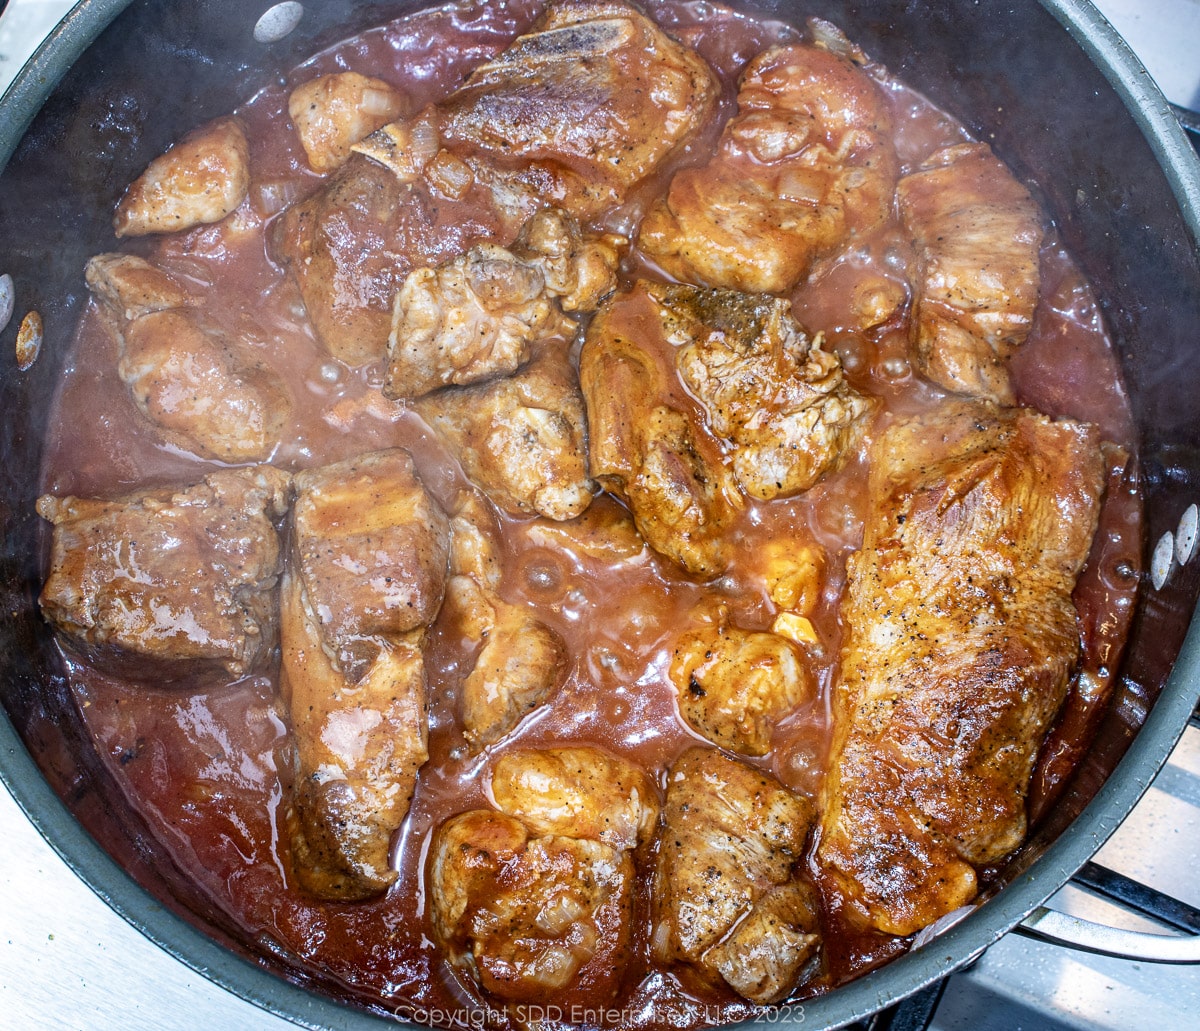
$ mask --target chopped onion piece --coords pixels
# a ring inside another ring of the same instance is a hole
[[[388,91],[371,88],[367,88],[362,92],[361,110],[366,114],[374,116],[385,116],[390,117],[395,109],[394,94]]]
[[[292,203],[298,195],[298,187],[294,181],[284,180],[277,180],[258,183],[255,207],[260,214],[265,217],[278,213]]]

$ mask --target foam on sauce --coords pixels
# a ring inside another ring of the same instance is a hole
[[[96,745],[173,857],[252,938],[272,943],[318,976],[332,978],[373,1006],[408,1017],[425,1011],[462,1012],[466,996],[432,942],[422,873],[430,834],[449,815],[487,804],[482,775],[486,759],[468,756],[457,722],[455,696],[473,658],[458,635],[439,622],[429,647],[430,755],[395,852],[400,879],[383,899],[350,905],[312,903],[291,887],[279,829],[288,786],[288,729],[271,678],[260,676],[187,694],[120,682],[70,658],[71,682]],[[530,604],[568,643],[571,673],[560,693],[499,747],[594,741],[660,772],[697,737],[679,720],[666,672],[673,638],[695,605],[718,592],[740,626],[768,627],[773,614],[752,564],[764,541],[785,537],[826,551],[826,580],[813,622],[823,646],[813,654],[819,694],[780,723],[766,765],[794,790],[816,797],[828,748],[829,696],[841,635],[838,614],[847,555],[859,545],[865,506],[865,464],[862,453],[799,499],[749,504],[738,531],[742,557],[719,583],[702,588],[645,548],[628,548],[611,561],[595,558],[579,541],[624,514],[612,498],[597,497],[574,541],[547,521],[500,517],[506,554],[504,590],[510,600]],[[426,484],[446,504],[467,484],[461,472],[416,416],[378,394],[382,368],[349,369],[328,357],[307,327],[298,293],[267,255],[270,219],[287,203],[316,190],[323,178],[309,171],[285,112],[289,90],[315,75],[347,68],[386,79],[411,96],[411,111],[448,93],[475,64],[499,51],[532,21],[541,5],[519,0],[505,4],[468,4],[412,16],[344,42],[300,65],[286,82],[265,89],[239,111],[251,139],[253,180],[249,202],[221,224],[134,245],[136,250],[221,299],[209,311],[283,375],[295,399],[294,418],[274,464],[295,471],[390,445],[410,448]],[[1033,784],[1033,812],[1051,801],[1084,748],[1114,677],[1136,589],[1141,536],[1133,425],[1118,366],[1087,284],[1051,234],[1042,252],[1043,288],[1032,335],[1011,364],[1019,399],[1048,413],[1096,422],[1112,444],[1110,485],[1092,555],[1076,592],[1085,659],[1063,715],[1047,743]],[[108,495],[148,484],[196,482],[210,466],[158,443],[116,376],[116,349],[93,310],[84,319],[57,400],[42,487],[45,492]],[[904,284],[911,248],[897,222],[821,264],[793,296],[796,318],[841,355],[850,382],[883,400],[882,421],[919,412],[942,396],[908,369],[905,325],[900,318],[866,334],[857,329],[848,298],[870,276]],[[754,1008],[727,993],[698,989],[652,963],[646,935],[648,878],[643,875],[634,952],[622,996],[606,1005],[628,1026],[659,1028],[718,1024],[745,1018]],[[791,27],[751,20],[715,6],[670,2],[649,5],[660,21],[714,63],[726,90],[717,122],[675,164],[700,161],[732,107],[738,72],[766,44],[799,38]],[[837,899],[826,899],[825,969],[799,993],[822,991],[904,950],[905,941],[852,932],[840,918]],[[940,147],[967,139],[961,127],[900,83],[881,79],[895,114],[897,147],[906,169]],[[671,174],[667,168],[604,224],[628,231]],[[635,254],[627,264],[631,278],[649,269]]]

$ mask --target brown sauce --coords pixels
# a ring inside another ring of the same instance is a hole
[[[481,775],[487,758],[468,757],[456,715],[457,690],[474,657],[450,628],[437,624],[426,657],[431,696],[430,755],[397,846],[398,881],[383,899],[354,905],[312,903],[291,886],[280,828],[287,783],[288,728],[270,676],[184,693],[119,682],[71,658],[69,668],[79,707],[102,755],[176,860],[251,937],[344,985],[371,1006],[448,1026],[470,1005],[432,940],[422,871],[431,833],[449,815],[488,804]],[[659,773],[697,737],[679,720],[666,671],[672,640],[694,606],[717,592],[741,626],[768,627],[774,614],[753,563],[766,541],[783,537],[820,547],[826,555],[825,585],[813,621],[822,646],[813,653],[819,695],[780,722],[767,764],[788,786],[812,798],[819,792],[829,744],[829,698],[841,636],[839,612],[847,556],[859,545],[865,509],[865,463],[861,453],[806,494],[790,501],[749,503],[738,530],[741,558],[718,584],[701,587],[646,549],[610,565],[538,532],[542,521],[501,517],[506,554],[504,589],[512,601],[532,604],[567,643],[573,663],[561,692],[499,746],[597,742]],[[380,366],[350,370],[325,355],[304,320],[298,292],[267,256],[265,232],[278,208],[318,187],[286,117],[287,94],[315,74],[348,69],[384,78],[408,94],[411,112],[449,92],[476,63],[496,53],[533,20],[541,5],[520,0],[503,5],[478,3],[413,16],[350,39],[299,66],[286,83],[267,87],[240,110],[252,144],[251,201],[222,224],[137,244],[135,249],[221,298],[210,311],[284,376],[295,400],[294,421],[274,462],[292,471],[390,445],[410,448],[428,487],[446,503],[467,481],[417,417],[379,395]],[[1062,715],[1044,747],[1030,799],[1035,817],[1055,797],[1082,751],[1107,700],[1132,611],[1141,545],[1141,515],[1132,420],[1115,356],[1086,282],[1052,235],[1042,250],[1042,294],[1032,335],[1011,364],[1018,398],[1046,413],[1096,422],[1109,442],[1112,474],[1091,558],[1075,594],[1085,658]],[[208,466],[161,444],[137,415],[116,373],[116,349],[93,309],[85,317],[57,400],[42,487],[45,492],[108,495],[146,484],[195,482]],[[884,400],[881,421],[922,411],[942,395],[914,375],[906,362],[906,326],[900,318],[867,333],[858,331],[847,298],[867,275],[904,283],[911,248],[896,221],[816,268],[792,299],[798,320],[840,354],[853,386]],[[719,1024],[747,1017],[754,1009],[729,995],[699,989],[649,959],[644,876],[635,949],[623,992],[595,1022],[658,1028]],[[753,21],[713,6],[671,2],[649,5],[656,18],[715,65],[726,91],[713,129],[676,162],[700,161],[732,107],[738,72],[764,45],[799,37],[788,26]],[[825,970],[799,994],[824,991],[904,950],[906,941],[850,931],[831,897],[826,903]],[[906,170],[935,148],[967,139],[961,127],[900,83],[882,81],[895,114],[897,148]],[[668,168],[605,220],[608,228],[628,230],[670,175]],[[622,506],[604,495],[595,500],[584,522],[618,517]],[[631,278],[649,269],[635,253],[626,266]],[[471,240],[447,239],[451,254]]]

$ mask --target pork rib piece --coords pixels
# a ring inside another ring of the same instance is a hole
[[[675,361],[682,380],[703,405],[711,431],[729,445],[731,467],[740,485],[751,496],[766,500],[800,494],[837,466],[858,444],[875,403],[852,388],[845,380],[838,356],[810,340],[791,315],[790,303],[779,298],[686,286],[649,286],[649,291],[658,305],[664,336],[678,348]]]
[[[896,188],[901,215],[917,249],[911,347],[917,369],[930,380],[949,391],[1012,404],[1013,395],[1005,360],[1026,338],[1031,328],[1040,286],[1039,250],[1043,235],[1038,209],[1029,193],[985,144],[973,143],[943,148],[925,161],[920,170],[902,179]]]
[[[589,477],[584,406],[575,374],[564,353],[549,348],[515,375],[467,387],[446,389],[425,397],[415,407],[463,467],[465,473],[499,508],[514,514],[534,514],[561,521],[579,516],[591,502],[596,487]]]
[[[875,403],[852,388],[844,378],[838,357],[811,341],[791,316],[789,302],[778,298],[643,280],[603,304],[589,327],[580,356],[580,379],[588,417],[591,473],[602,486],[626,502],[648,544],[692,573],[711,579],[724,571],[729,561],[729,531],[745,502],[743,493],[763,500],[794,495],[811,487],[856,449]]]
[[[657,820],[658,796],[652,782],[641,768],[593,747],[579,745],[547,749],[519,749],[504,754],[493,771],[492,790],[500,811],[474,810],[455,816],[439,828],[431,844],[429,874],[434,935],[454,964],[490,994],[506,1001],[560,1006],[613,998],[631,951],[634,872],[631,850],[649,836]]]
[[[287,820],[295,876],[305,890],[322,899],[353,901],[383,892],[396,876],[389,862],[391,838],[407,814],[418,770],[428,756],[423,650],[425,629],[440,608],[445,583],[449,544],[447,519],[416,477],[408,452],[394,448],[297,474],[291,555],[282,588],[281,634],[283,655],[281,692],[289,709],[295,740],[295,786]]]
[[[614,297],[600,309],[589,327],[580,358],[580,383],[587,410],[590,472],[600,485],[628,504],[639,532],[653,548],[693,573],[710,580],[724,572],[730,560],[729,531],[742,505],[742,498],[718,440],[705,429],[675,370],[673,347],[664,339],[660,315],[648,282],[638,282],[633,291]]]
[[[502,575],[497,528],[485,502],[476,494],[464,492],[458,501],[452,521],[450,573],[443,616],[468,642],[480,645],[474,664],[462,684],[460,706],[464,735],[476,752],[497,742],[510,733],[524,717],[547,701],[562,682],[567,663],[566,645],[559,635],[537,618],[533,609],[505,601],[500,594]]]
[[[835,733],[826,785],[818,858],[860,919],[889,934],[908,935],[970,900],[976,892],[975,866],[996,861],[1020,844],[1026,832],[1026,793],[1039,747],[1066,694],[1081,642],[1071,595],[1097,524],[1104,472],[1097,431],[1089,426],[981,402],[949,401],[925,416],[891,426],[870,448],[869,514],[862,549],[850,558],[842,619],[847,629],[834,701]]]
[[[54,525],[50,570],[39,601],[44,615],[57,628],[96,659],[142,676],[185,675],[197,662],[237,677],[255,669],[271,652],[276,638],[276,585],[283,564],[276,523],[287,511],[290,476],[269,466],[211,472],[202,482],[188,487],[144,490],[111,500],[45,495],[37,501],[38,512]]]
[[[754,1003],[769,1004],[781,1001],[797,986],[804,966],[820,946],[817,894],[798,872],[814,811],[808,800],[788,790],[771,775],[705,746],[687,750],[671,767],[659,841],[658,863],[653,893],[654,923],[652,938],[655,957],[664,962],[684,962],[707,982],[723,983]]]
[[[420,267],[409,273],[395,298],[384,395],[393,399],[414,399],[446,385],[464,385],[511,373],[531,358],[533,345],[555,336],[573,337],[577,325],[564,310],[593,310],[615,287],[615,272],[625,238],[609,235],[583,234],[574,219],[557,209],[543,209],[529,219],[510,250],[491,243],[476,244],[466,253],[436,268]]]
[[[153,161],[127,189],[114,214],[113,225],[116,236],[123,237],[177,232],[220,221],[236,209],[246,197],[250,180],[249,146],[241,120],[228,116],[194,130]]]

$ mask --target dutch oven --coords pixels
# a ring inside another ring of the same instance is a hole
[[[34,509],[47,415],[74,330],[88,297],[81,274],[88,256],[111,248],[110,213],[123,188],[148,162],[188,129],[234,107],[307,55],[342,37],[429,3],[326,1],[309,5],[295,30],[275,41],[256,41],[254,28],[267,5],[224,0],[83,0],[35,55],[0,105],[0,268],[15,281],[16,315],[0,336],[0,592],[0,775],[35,825],[83,880],[130,922],[190,966],[247,999],[306,1024],[345,1027],[396,1026],[344,1003],[345,990],[247,940],[178,870],[103,767],[81,725],[49,633],[36,608],[47,540]],[[1166,102],[1128,48],[1086,0],[806,0],[743,5],[796,23],[813,14],[831,20],[897,76],[958,118],[1040,193],[1038,199],[1091,281],[1120,355],[1140,434],[1146,515],[1146,557],[1200,494],[1200,163]],[[1113,704],[1068,788],[1005,870],[987,902],[931,942],[821,998],[804,1002],[805,1027],[831,1027],[869,1014],[952,972],[1020,923],[1043,934],[1084,938],[1091,947],[1126,947],[1040,906],[1101,846],[1145,790],[1177,741],[1200,695],[1200,628],[1189,629],[1200,588],[1200,561],[1165,570],[1161,589],[1145,576]],[[31,309],[44,318],[43,352],[28,371],[19,371],[13,354],[17,323]],[[1167,959],[1200,958],[1195,940],[1142,937],[1133,947]]]

